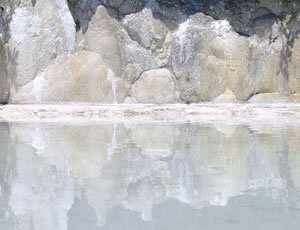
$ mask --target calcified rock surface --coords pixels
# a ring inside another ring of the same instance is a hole
[[[203,0],[108,0],[0,0],[0,103],[53,103],[57,102],[138,103],[193,103],[207,101],[246,101],[254,95],[264,93],[273,93],[283,95],[272,99],[287,97],[300,93],[300,13],[300,3],[296,0],[240,0],[236,1],[228,0],[213,1]],[[263,100],[266,96],[261,96],[259,100]],[[295,102],[295,96],[289,99]],[[228,96],[229,89],[232,94]]]

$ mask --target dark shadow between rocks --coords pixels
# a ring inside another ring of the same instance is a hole
[[[88,28],[88,24],[91,19],[95,13],[98,6],[101,5],[101,0],[90,0],[84,1],[72,0],[68,0],[67,3],[76,25],[76,29],[78,32],[81,28],[84,34]]]
[[[269,9],[268,9],[259,5],[267,0],[116,0],[89,0],[85,1],[75,0],[68,0],[68,4],[78,30],[82,29],[83,33],[85,33],[88,27],[89,22],[95,13],[97,7],[101,5],[105,6],[112,17],[118,20],[122,20],[127,15],[141,11],[146,7],[148,7],[152,10],[154,18],[161,20],[163,23],[168,24],[168,28],[176,29],[178,25],[186,18],[197,13],[202,13],[212,17],[216,20],[222,20],[226,19],[237,33],[242,36],[251,36],[256,33],[254,29],[254,22],[258,19],[271,15],[277,18],[284,18],[286,14],[297,12],[297,5],[295,8],[291,7],[292,3],[298,0],[289,0],[283,3],[278,0],[273,0],[278,2],[278,10],[281,4],[288,6],[283,8],[285,12],[280,12],[285,15],[276,14]]]
[[[120,20],[129,14],[138,12],[142,10],[145,6],[148,0],[123,0],[119,1],[107,0],[90,0],[84,1],[72,0],[68,0],[68,5],[75,22],[77,31],[81,29],[84,34],[87,31],[89,22],[95,13],[98,6],[102,5],[105,6],[111,16],[112,17],[118,20]]]

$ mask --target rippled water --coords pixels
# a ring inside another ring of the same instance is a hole
[[[166,230],[188,230],[192,229],[209,230],[295,230],[300,228],[300,127],[275,125],[177,124],[159,123],[133,124],[116,123],[84,125],[0,123],[0,230],[7,230],[124,230],[141,230],[145,229]]]

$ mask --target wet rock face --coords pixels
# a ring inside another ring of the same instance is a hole
[[[224,0],[220,1],[192,0],[76,0],[38,0],[12,0],[6,1],[0,0],[0,33],[1,41],[0,98],[1,103],[8,101],[22,103],[22,99],[18,96],[22,90],[26,88],[54,62],[58,63],[62,55],[73,55],[78,52],[87,51],[98,54],[112,74],[124,87],[122,95],[137,102],[158,103],[182,102],[187,103],[211,101],[230,90],[239,102],[247,101],[252,95],[275,92],[287,96],[300,92],[300,51],[300,3],[295,0],[284,1],[276,0]],[[151,72],[151,82],[164,85],[170,94],[163,97],[152,95],[154,91],[147,88],[147,78],[143,77]],[[27,103],[36,103],[35,97],[28,97]],[[70,96],[62,100],[72,101],[74,97]],[[99,103],[106,102],[103,98],[97,98]],[[169,74],[160,74],[162,69]],[[116,100],[119,104],[124,99]],[[66,87],[66,92],[71,91]],[[82,98],[82,102],[88,98]]]

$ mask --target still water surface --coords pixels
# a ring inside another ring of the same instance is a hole
[[[279,125],[254,125],[194,124],[158,123],[134,124],[114,123],[89,125],[0,123],[0,230],[151,230],[261,230],[300,230],[300,127]]]

